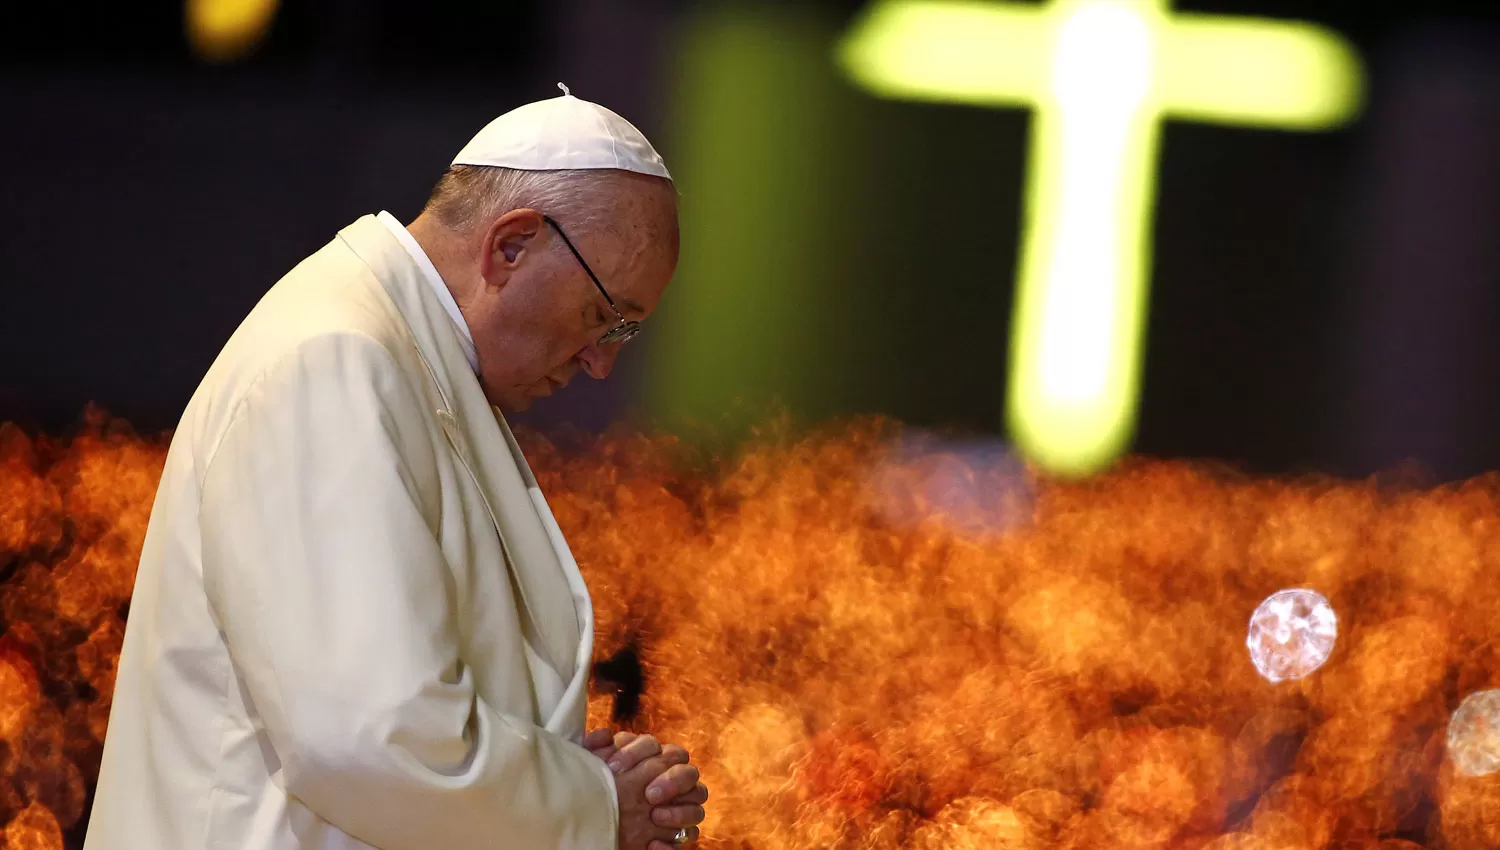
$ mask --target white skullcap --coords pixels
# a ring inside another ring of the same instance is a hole
[[[640,131],[619,115],[604,107],[572,96],[567,87],[559,83],[563,96],[523,105],[491,121],[457,154],[452,164],[502,167],[523,170],[618,169],[671,179],[663,160]]]

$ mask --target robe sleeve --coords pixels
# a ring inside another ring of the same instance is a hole
[[[370,337],[343,332],[304,342],[269,368],[245,395],[203,473],[200,518],[205,588],[237,673],[264,726],[286,792],[338,829],[382,850],[496,850],[506,848],[614,850],[618,838],[615,793],[608,769],[585,749],[526,720],[500,713],[477,696],[472,673],[460,656],[457,617],[460,580],[444,560],[437,538],[440,487],[434,444],[422,416],[419,398],[389,352]]]

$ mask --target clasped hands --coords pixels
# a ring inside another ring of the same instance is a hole
[[[585,737],[584,746],[594,755],[607,763],[614,777],[620,811],[619,828],[619,850],[676,850],[674,839],[680,829],[686,829],[687,841],[695,841],[699,835],[698,825],[705,817],[703,805],[708,800],[708,791],[685,749],[676,745],[662,745],[652,736],[598,728]]]

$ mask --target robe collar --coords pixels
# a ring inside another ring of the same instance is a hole
[[[472,371],[477,374],[479,370],[476,348],[472,334],[458,305],[446,283],[425,251],[403,224],[394,215],[382,210],[376,217],[393,235],[414,261],[421,273],[423,280],[434,292],[460,335],[459,341]]]
[[[431,285],[425,283],[418,263],[397,238],[376,216],[366,215],[341,231],[338,237],[367,264],[404,319],[443,403],[435,412],[453,448],[478,485],[497,530],[531,626],[539,638],[544,657],[573,689],[588,674],[585,650],[591,650],[592,634],[583,635],[568,577],[559,552],[528,490],[536,485],[529,468],[513,442],[500,411],[489,404],[462,348],[462,335]]]

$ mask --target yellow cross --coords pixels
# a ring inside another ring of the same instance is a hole
[[[1358,57],[1337,34],[1307,23],[1170,13],[1167,0],[1056,0],[1048,5],[947,0],[878,0],[839,44],[838,59],[854,81],[882,96],[998,107],[1034,107],[1005,418],[1014,441],[1032,460],[1058,473],[1085,474],[1105,466],[1126,449],[1132,436],[1137,405],[1158,136],[1162,118],[1299,130],[1326,129],[1348,120],[1360,106],[1362,83]]]

